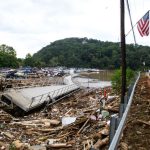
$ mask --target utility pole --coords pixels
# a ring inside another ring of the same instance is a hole
[[[121,13],[120,18],[121,16],[120,21],[121,21],[120,23],[121,27],[120,25],[121,35],[120,34],[121,38],[121,57],[123,58],[121,58],[122,74],[122,79],[121,94],[121,103],[124,103],[124,98],[126,90],[126,52],[125,37],[125,11],[124,4],[124,0],[120,0],[120,15]]]

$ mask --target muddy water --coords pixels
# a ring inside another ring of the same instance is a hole
[[[79,74],[82,76],[84,76],[88,78],[97,79],[101,81],[111,81],[112,76],[114,72],[113,70],[102,70],[98,72],[86,72]]]
[[[102,88],[106,87],[111,86],[111,78],[114,72],[115,71],[102,71],[98,72],[94,72],[90,73],[86,72],[87,73],[82,73],[77,77],[73,79],[74,82],[79,85],[85,87],[98,88]]]
[[[111,86],[111,81],[102,81],[89,78],[77,77],[75,78],[74,79],[74,83],[75,83],[80,86],[94,88],[102,88],[106,87]]]

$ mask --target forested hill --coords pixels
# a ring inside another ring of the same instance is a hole
[[[38,61],[44,65],[49,66],[56,66],[77,67],[88,67],[104,69],[111,69],[118,68],[120,67],[121,57],[119,45],[119,43],[107,42],[105,42],[97,40],[84,38],[67,38],[65,39],[56,41],[43,48],[39,51],[33,55],[33,59]],[[150,66],[150,47],[146,46],[138,46],[140,45],[135,46],[131,44],[132,45],[127,45],[126,49],[127,53],[127,66],[133,69],[137,69],[141,67],[142,66],[144,61],[146,66]]]

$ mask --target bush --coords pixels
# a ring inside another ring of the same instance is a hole
[[[113,90],[117,93],[119,94],[121,91],[121,76],[122,74],[121,69],[118,69],[118,71],[117,69],[112,77],[111,81]],[[128,68],[126,70],[126,87],[128,87],[132,80],[134,76],[134,71]]]

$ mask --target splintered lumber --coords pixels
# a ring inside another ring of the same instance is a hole
[[[0,141],[0,146],[1,150],[4,149],[2,150],[9,149],[7,144],[3,143],[5,142]]]
[[[11,139],[15,138],[12,134],[8,132],[4,132],[3,134],[7,137]]]
[[[142,120],[136,120],[139,122],[150,126],[150,123]]]
[[[22,142],[19,140],[17,140],[13,142],[13,146],[14,145],[16,149],[21,149],[23,147],[24,143],[20,143]]]
[[[43,124],[36,124],[25,122],[13,122],[9,124],[14,125],[18,125],[29,126],[34,127],[43,126]]]
[[[115,101],[118,101],[118,99],[117,99],[113,101],[108,103],[108,107],[111,106],[113,107],[119,104]]]
[[[56,125],[60,124],[60,121],[59,121],[55,119],[42,119],[41,122],[46,123],[44,122],[48,122],[52,125]]]
[[[72,112],[72,108],[68,110],[65,114],[65,117],[71,110]]]
[[[122,150],[128,150],[128,146],[125,142],[121,142],[119,146],[121,149]]]
[[[90,120],[90,116],[94,114],[96,111],[95,109],[89,116],[85,123],[83,125],[77,133],[77,135],[80,134],[89,121]]]
[[[38,131],[45,132],[54,132],[62,129],[62,127],[58,128],[51,128],[41,129],[37,129]]]
[[[77,134],[81,134],[80,133],[89,121],[90,119],[89,117],[84,124],[80,129]]]
[[[109,130],[106,128],[105,128],[101,130],[97,133],[95,133],[92,137],[92,138],[96,138],[101,139],[102,135],[108,135],[109,134]]]
[[[105,107],[104,110],[106,110],[110,112],[118,113],[119,111],[119,109],[117,108],[113,108],[109,106],[110,107]]]
[[[93,147],[95,148],[93,149],[98,149],[104,145],[108,144],[109,140],[109,137],[107,137],[101,140],[100,138],[96,143],[95,143]]]
[[[52,144],[45,146],[48,148],[65,148],[72,147],[72,145],[71,144],[63,143],[54,143],[56,144]]]
[[[56,138],[63,138],[68,136],[69,135],[75,133],[72,131],[70,132],[68,132],[64,134],[56,136],[58,137]]]
[[[48,139],[49,137],[49,135],[45,136],[43,136],[37,139],[40,141],[43,141]]]
[[[40,119],[42,120],[37,120],[27,121],[17,122],[13,122],[11,123],[12,125],[15,124],[27,126],[35,126],[33,127],[42,126],[46,126],[50,125],[48,126],[52,125],[56,125],[60,124],[60,121],[56,120],[52,119],[54,120],[46,119]]]
[[[87,140],[81,143],[83,143],[84,150],[89,150],[92,146],[93,148],[93,141],[91,140]]]

